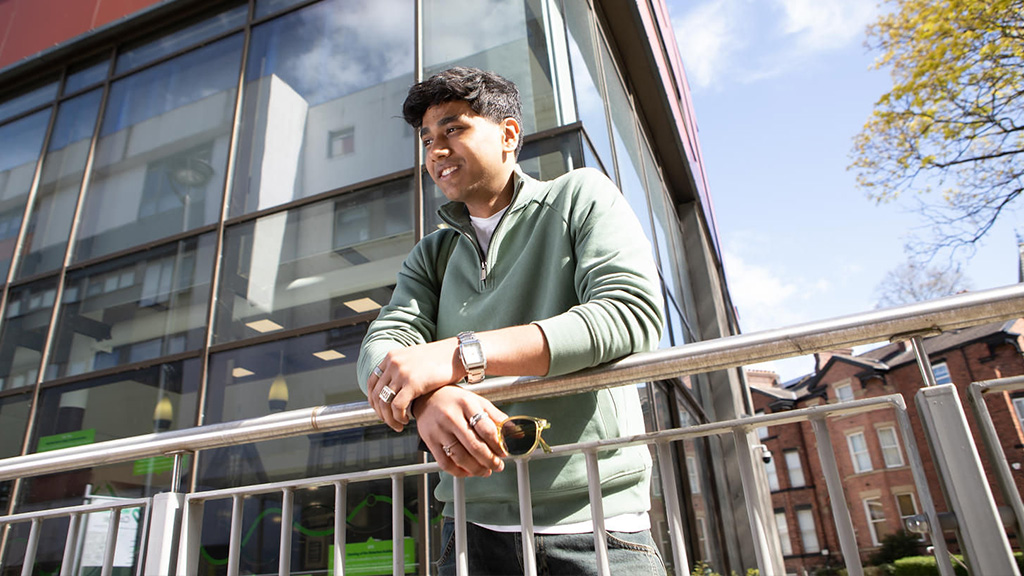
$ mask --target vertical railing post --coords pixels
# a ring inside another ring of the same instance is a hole
[[[520,505],[520,515],[522,531],[522,544],[524,572],[525,576],[536,576],[537,572],[532,504],[532,495],[528,461],[524,458],[516,459],[517,480]]]
[[[1016,523],[1014,531],[1018,535],[1017,542],[1019,548],[1024,546],[1024,503],[1018,490],[993,421],[984,397],[984,383],[974,382],[968,388],[968,398],[974,411],[982,440],[994,469],[999,486],[1004,499],[1012,508]],[[1006,381],[1016,380],[1024,383],[1024,377],[1017,377],[1013,379],[1007,378]]]
[[[334,550],[334,574],[341,575],[345,573],[345,556],[347,536],[347,481],[339,481],[334,484],[335,489]]]
[[[670,444],[666,442],[657,442],[659,472],[662,482],[662,490],[665,504],[669,536],[672,548],[673,557],[676,568],[676,573],[680,575],[689,575],[690,571],[683,534],[681,506],[676,478],[677,470],[673,466],[674,461]]]
[[[174,563],[178,550],[178,536],[180,529],[181,514],[185,501],[185,494],[173,493],[160,493],[153,496],[150,505],[148,536],[146,541],[145,564],[144,575],[149,576],[162,576],[173,573],[175,569]]]
[[[973,572],[977,574],[994,574],[1020,576],[1004,529],[955,385],[945,384],[919,389],[916,400],[918,410],[946,498],[957,519],[957,535],[963,551]]]
[[[101,576],[111,576],[117,544],[117,539],[120,523],[121,509],[115,508],[110,511],[110,516],[104,554],[103,564],[101,570]]]
[[[404,475],[395,474],[391,476],[392,486],[392,546],[393,574],[404,574]]]
[[[290,488],[285,488],[282,492],[282,510],[280,530],[279,555],[279,576],[290,576],[292,541],[294,490]]]
[[[455,477],[453,482],[454,510],[455,513],[453,526],[456,545],[456,572],[457,576],[469,576],[468,559],[468,544],[467,540],[465,479],[460,477]]]
[[[30,532],[24,555],[21,574],[23,576],[31,576],[33,572],[39,540],[39,534],[41,526],[41,520],[37,518],[31,521]]]
[[[819,459],[825,479],[834,521],[836,526],[844,561],[849,574],[853,576],[863,576],[863,570],[852,519],[846,504],[846,500],[841,478],[836,460],[830,433],[826,420],[823,416],[811,420],[812,427],[815,435]]]
[[[597,451],[588,449],[585,453],[589,494],[593,527],[593,532],[597,567],[599,576],[610,576],[609,562],[604,519],[603,499]]]
[[[769,541],[762,505],[763,500],[758,490],[753,465],[753,446],[749,439],[749,433],[745,426],[733,431],[733,437],[736,444],[736,452],[741,475],[741,482],[747,509],[751,532],[754,539],[755,556],[757,560],[759,572],[763,576],[773,576],[785,574],[781,556],[781,549],[777,546],[772,546]]]
[[[176,575],[181,576],[190,576],[198,573],[203,520],[204,504],[202,500],[189,500],[184,497],[180,534],[176,567]]]
[[[232,497],[232,508],[229,535],[229,551],[227,569],[227,576],[239,576],[240,568],[241,546],[241,537],[244,508],[244,496],[237,494]]]
[[[74,569],[74,562],[78,545],[78,535],[80,527],[82,514],[72,514],[69,519],[68,534],[67,533],[65,548],[61,564],[60,576],[72,576]]]

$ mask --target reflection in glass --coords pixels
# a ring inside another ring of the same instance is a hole
[[[0,327],[0,390],[35,385],[56,294],[56,279],[52,278],[10,291],[5,317]]]
[[[290,527],[293,553],[290,564],[290,573],[313,574],[333,574],[328,570],[334,539],[335,492],[332,484],[293,492],[293,521]],[[279,565],[282,501],[281,493],[245,497],[242,506],[240,552],[240,574],[277,574]],[[391,480],[364,481],[347,484],[345,519],[347,544],[354,547],[373,541],[390,543],[392,538]],[[204,509],[198,574],[225,574],[229,548],[232,500],[228,498],[208,501]],[[419,548],[414,544],[420,532],[418,493],[420,478],[410,475],[404,479],[404,531],[407,549],[419,556]],[[383,565],[367,563],[369,554],[350,551],[346,563],[346,574],[391,574],[391,554],[389,549],[382,554],[387,566],[378,570],[353,570],[355,566]],[[429,574],[422,558],[417,557],[405,564],[407,574]]]
[[[106,78],[109,67],[109,58],[104,58],[100,61],[86,66],[78,70],[70,70],[65,81],[65,86],[63,92],[65,96],[72,94],[82,89],[98,83],[102,81]]]
[[[57,269],[63,264],[69,234],[98,113],[103,90],[95,90],[61,104],[43,165],[42,176],[28,223],[24,252],[21,258],[17,277],[21,278]]]
[[[402,179],[295,209],[266,216],[228,229],[225,236],[225,254],[214,341],[218,343],[256,336],[263,333],[312,325],[376,310],[390,300],[390,291],[403,261],[413,246],[412,197],[412,180]]]
[[[343,404],[366,401],[357,385],[355,368],[359,347],[366,330],[365,323],[211,355],[204,425],[262,416],[284,409],[291,410],[331,404]],[[397,435],[387,428],[379,426],[318,434],[207,451],[199,457],[200,483],[208,489],[301,477],[311,477],[370,467],[382,467],[410,463],[416,456],[417,439],[414,430]]]
[[[241,35],[236,35],[125,78],[112,85],[96,151],[94,167],[85,199],[75,250],[75,262],[109,254],[129,246],[135,246],[215,222],[220,218],[221,197],[228,152],[242,42]]]
[[[413,4],[403,0],[327,0],[262,24],[253,30],[248,62],[237,168],[229,214],[235,216],[275,206],[411,167],[416,141],[400,116],[402,103],[413,80]]]
[[[0,459],[12,457],[21,454],[24,435],[28,419],[31,396],[28,392],[12,396],[0,397]],[[0,505],[0,510],[4,510],[4,506]]]
[[[0,283],[5,282],[21,226],[28,194],[31,188],[50,117],[51,111],[47,109],[22,119],[0,127]]]
[[[608,89],[609,105],[611,112],[620,188],[636,214],[645,233],[652,246],[653,251],[655,239],[653,234],[647,198],[641,177],[642,167],[638,144],[635,116],[626,94],[625,88],[617,74],[606,46],[602,42],[601,49]]]
[[[49,380],[146,360],[200,348],[204,336],[214,252],[214,237],[213,233],[156,247],[147,251],[68,273],[55,338],[55,342],[45,379]]]
[[[573,83],[575,88],[576,104],[580,118],[602,164],[610,170],[613,164],[603,92],[603,85],[599,59],[596,52],[592,19],[593,14],[586,2],[562,2],[569,34],[568,45],[572,68]],[[601,167],[589,162],[588,166]]]
[[[575,114],[560,105],[551,82],[555,72],[565,67],[548,48],[551,29],[561,36],[562,24],[545,21],[552,13],[548,0],[425,0],[423,11],[424,77],[456,65],[470,66],[495,72],[515,82],[520,92],[523,109],[523,133],[528,134],[555,127],[575,119]]]
[[[0,102],[0,122],[6,119],[47,103],[55,98],[59,87],[59,83],[55,81],[51,81],[26,93],[23,93],[6,101]]]
[[[117,58],[115,74],[119,74],[174,53],[185,48],[199,44],[208,39],[243,25],[247,17],[247,4],[234,0],[235,7],[196,23],[172,31],[154,40],[147,40],[135,46],[120,51]]]

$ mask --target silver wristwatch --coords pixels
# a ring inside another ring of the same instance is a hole
[[[460,358],[467,373],[466,380],[468,384],[474,384],[482,381],[485,377],[485,372],[487,364],[480,341],[476,337],[474,333],[470,331],[466,331],[458,334]]]

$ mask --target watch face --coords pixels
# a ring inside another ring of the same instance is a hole
[[[481,347],[479,343],[468,343],[461,346],[461,353],[464,364],[468,367],[475,367],[483,364],[484,360]]]

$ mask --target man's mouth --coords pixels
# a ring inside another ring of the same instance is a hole
[[[452,166],[448,166],[443,168],[439,171],[439,178],[443,178],[447,176],[456,170],[456,167]]]

